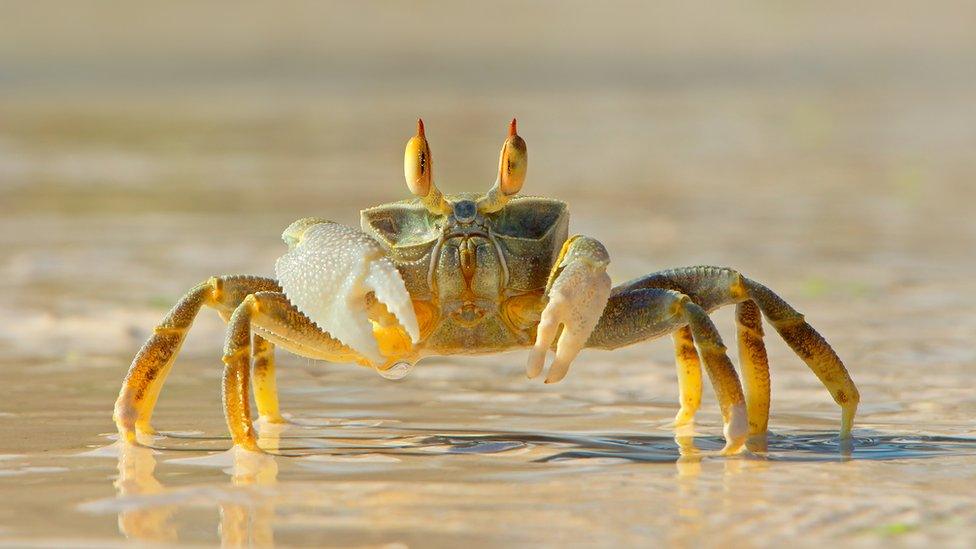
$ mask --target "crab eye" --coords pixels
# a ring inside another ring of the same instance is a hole
[[[408,141],[405,149],[404,160],[404,173],[407,185],[411,192],[419,198],[427,197],[432,187],[432,162],[430,149],[425,136],[423,121],[418,118],[417,129],[417,134]]]
[[[525,181],[527,169],[527,147],[525,142],[517,133],[517,121],[513,118],[509,128],[509,136],[504,142],[499,162],[499,173],[498,180],[500,190],[507,196],[514,195],[520,191]]]
[[[453,203],[453,212],[455,219],[463,223],[469,223],[475,219],[477,210],[475,202],[471,200],[459,200]]]

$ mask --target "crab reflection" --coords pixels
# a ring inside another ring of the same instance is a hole
[[[275,513],[274,499],[257,494],[242,504],[239,498],[227,497],[217,504],[220,520],[218,532],[223,547],[274,547],[273,520]],[[119,448],[118,478],[114,483],[119,498],[138,498],[148,496],[163,496],[168,490],[155,476],[156,461],[155,450],[149,447],[121,444]],[[171,522],[177,506],[136,504],[122,508],[118,515],[119,530],[128,540],[174,543],[179,541],[178,528]],[[234,487],[271,486],[277,482],[278,467],[274,457],[268,454],[233,449],[228,453],[232,458],[231,483]],[[278,450],[281,428],[276,426],[264,426],[258,443],[267,451]]]
[[[114,485],[120,498],[132,496],[147,496],[159,494],[165,491],[165,487],[157,480],[154,474],[156,463],[152,448],[124,444],[119,447],[118,466],[119,476]],[[174,506],[162,506],[140,507],[121,511],[118,516],[119,531],[129,539],[150,541],[169,542],[177,541],[176,529],[170,523],[175,510]]]
[[[219,513],[218,534],[223,547],[255,546],[269,547],[274,545],[274,525],[277,499],[264,493],[264,489],[277,483],[278,466],[274,455],[232,449],[227,455],[233,459],[229,470],[231,486],[246,493],[224,493],[217,504]],[[119,478],[114,483],[118,497],[129,501],[118,510],[119,531],[128,539],[146,542],[180,543],[178,523],[173,517],[180,505],[167,501],[186,500],[181,497],[166,497],[184,489],[165,487],[155,475],[157,450],[145,446],[121,445],[118,463]],[[458,435],[429,437],[422,444],[457,448],[483,444],[487,447],[498,447],[490,440],[496,438],[521,438],[527,443],[558,447],[569,441],[584,447],[588,445],[587,440],[574,437],[506,433],[493,435]],[[675,435],[679,457],[670,457],[677,469],[677,476],[686,483],[701,473],[701,460],[717,452],[701,450],[695,445],[693,427],[689,426]],[[282,427],[274,424],[264,424],[260,431],[259,445],[268,452],[279,452]],[[414,449],[402,447],[395,451],[410,451]]]
[[[239,450],[186,460],[174,459],[170,463],[202,460],[211,465],[229,465],[230,485],[225,487],[198,485],[166,488],[157,479],[155,450],[125,444],[119,454],[116,506],[119,529],[128,539],[170,543],[185,541],[179,539],[177,510],[185,510],[187,500],[212,502],[219,510],[219,536],[224,546],[270,546],[275,543],[273,526],[280,506],[290,505],[277,484],[278,458],[285,454],[298,459],[313,458],[324,451],[328,456],[353,457],[366,453],[402,458],[409,455],[415,467],[443,467],[445,456],[486,454],[505,455],[520,462],[516,456],[534,455],[532,462],[541,467],[550,462],[611,458],[610,464],[620,464],[620,460],[647,464],[660,472],[660,467],[674,464],[673,490],[678,497],[672,499],[685,534],[704,530],[717,501],[727,513],[734,513],[744,493],[765,500],[762,472],[782,462],[928,457],[952,450],[973,450],[974,441],[944,437],[922,437],[924,441],[891,436],[858,439],[856,453],[851,445],[840,444],[832,434],[773,435],[748,441],[749,452],[730,457],[720,455],[724,441],[717,437],[697,434],[693,423],[680,427],[668,436],[479,431],[467,429],[447,435],[443,429],[401,427],[378,440],[375,432],[363,433],[354,445],[348,444],[347,433],[339,436],[296,434],[282,448],[281,425],[263,424],[258,444],[273,455]],[[336,485],[329,491],[331,478],[323,478],[326,499],[320,502],[322,512],[330,512],[349,488]],[[537,451],[527,454],[521,450],[532,446]],[[410,485],[410,495],[416,495],[417,485]],[[299,499],[305,506],[307,494],[303,492]],[[327,441],[312,441],[323,436]]]

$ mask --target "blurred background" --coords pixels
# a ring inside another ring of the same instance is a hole
[[[74,456],[111,443],[111,406],[129,361],[156,322],[186,289],[214,274],[271,274],[281,230],[296,218],[315,215],[358,226],[358,209],[405,198],[401,150],[419,115],[426,121],[438,185],[446,192],[486,190],[493,181],[507,121],[516,115],[532,159],[524,192],[564,199],[571,207],[574,231],[598,237],[612,252],[611,276],[618,282],[667,267],[697,264],[729,265],[781,292],[835,346],[861,388],[863,437],[973,437],[976,232],[976,5],[970,2],[752,2],[733,5],[565,2],[420,3],[6,2],[0,6],[0,372],[0,454],[0,540],[54,544],[68,539],[102,543],[129,538],[206,543],[222,541],[212,503],[244,497],[217,467],[189,468],[160,456],[149,497],[123,491],[113,459]],[[976,531],[970,496],[976,485],[970,454],[918,460],[897,443],[846,463],[827,450],[802,463],[741,460],[703,459],[687,485],[688,470],[609,459],[541,465],[516,451],[337,466],[316,469],[299,460],[279,462],[278,483],[244,499],[251,507],[274,504],[268,528],[279,544],[355,544],[640,543],[652,539],[681,545],[719,539],[748,545],[800,536],[882,542],[890,537],[971,543]],[[434,361],[397,385],[355,368],[311,364],[279,353],[283,406],[297,417],[382,419],[382,426],[592,433],[650,433],[667,438],[677,393],[669,343],[662,341],[611,353],[584,353],[566,381],[550,388],[523,380],[523,355]],[[222,324],[205,311],[193,331],[159,405],[156,426],[222,437],[218,379]],[[773,432],[830,434],[840,414],[816,379],[769,329],[773,380]],[[121,514],[163,508],[176,513],[158,537],[132,535]],[[700,425],[702,436],[720,435],[716,405],[708,391]],[[731,313],[714,315],[734,353]],[[551,453],[554,447],[523,442],[517,451]],[[308,487],[339,499],[308,502]],[[522,484],[535,487],[528,512]],[[458,508],[458,494],[481,505]],[[379,496],[357,503],[363,489]],[[447,484],[419,485],[428,476]]]

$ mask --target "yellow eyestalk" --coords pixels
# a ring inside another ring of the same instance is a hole
[[[527,147],[525,142],[517,133],[517,120],[513,118],[510,124],[508,137],[504,143],[500,154],[498,183],[501,190],[506,196],[512,196],[520,191],[525,181],[527,169]]]
[[[503,208],[510,198],[520,191],[525,181],[527,169],[527,147],[525,142],[517,133],[517,120],[513,118],[509,127],[509,134],[503,145],[500,155],[498,178],[487,194],[478,201],[478,210],[483,213],[490,213],[495,212]]]
[[[431,213],[438,214],[448,213],[449,207],[442,194],[434,184],[432,172],[432,160],[430,148],[425,136],[425,131],[422,119],[417,120],[417,134],[407,142],[404,155],[404,174],[407,185],[412,194],[418,197],[424,205]]]

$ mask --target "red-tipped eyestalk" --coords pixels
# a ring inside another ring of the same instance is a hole
[[[520,191],[525,181],[527,170],[527,147],[525,141],[517,134],[517,121],[514,117],[509,126],[508,136],[503,144],[499,160],[499,168],[498,177],[494,185],[478,203],[478,209],[486,214],[500,210],[507,203],[509,199]]]
[[[425,135],[425,128],[422,119],[418,118],[417,123],[417,133],[406,144],[404,156],[404,174],[407,185],[412,194],[418,197],[430,212],[439,214],[446,212],[447,206],[440,191],[435,186],[433,180],[431,151]]]

